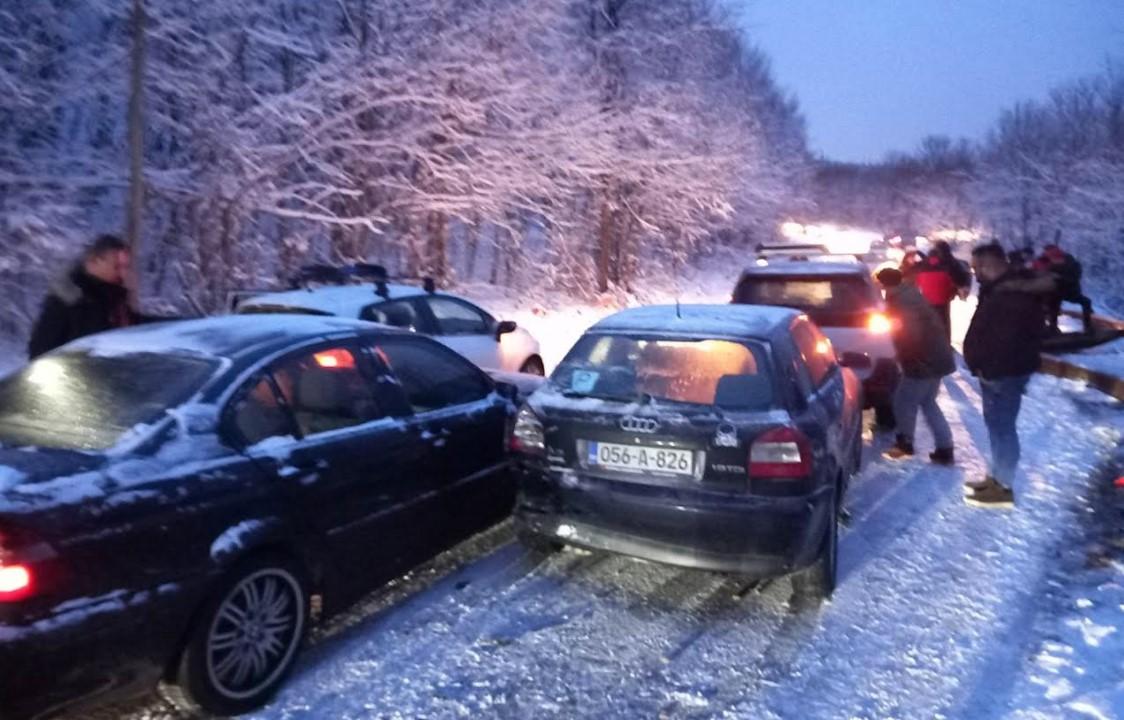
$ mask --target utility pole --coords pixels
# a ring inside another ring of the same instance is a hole
[[[133,0],[131,69],[128,114],[128,132],[130,174],[125,236],[134,260],[131,266],[128,284],[134,294],[139,291],[137,264],[140,254],[140,237],[143,221],[143,209],[145,197],[144,168],[144,83],[146,56],[146,16],[144,0]]]

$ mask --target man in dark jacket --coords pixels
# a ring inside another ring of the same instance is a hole
[[[99,237],[87,248],[78,264],[52,284],[32,333],[29,345],[29,357],[34,358],[80,337],[137,323],[141,319],[131,308],[125,282],[130,262],[130,251],[121,239],[110,235]]]
[[[1020,447],[1016,424],[1022,398],[1031,375],[1039,368],[1041,342],[1044,332],[1043,299],[1056,290],[1053,278],[1010,268],[1005,251],[998,245],[983,245],[973,251],[973,266],[980,285],[978,305],[964,342],[964,359],[969,369],[980,381],[984,420],[988,430],[991,455],[988,475],[981,481],[966,483],[969,490],[968,502],[982,506],[1009,506],[1014,504],[1013,486],[1020,453]]]
[[[971,276],[953,255],[949,244],[945,241],[937,241],[928,257],[912,269],[913,280],[924,297],[937,313],[945,329],[946,341],[951,342],[951,313],[950,308],[952,300],[964,291],[971,288]]]
[[[892,323],[892,338],[903,376],[895,393],[894,402],[897,436],[895,444],[885,455],[893,460],[914,455],[914,441],[918,410],[922,413],[934,437],[936,448],[929,456],[933,462],[949,465],[954,462],[952,432],[937,402],[942,378],[956,371],[951,347],[945,338],[944,330],[936,313],[914,285],[904,284],[902,273],[894,269],[884,269],[876,277],[886,291],[887,310]]]
[[[1058,290],[1050,296],[1048,304],[1048,320],[1050,328],[1054,333],[1058,333],[1058,320],[1063,302],[1072,302],[1081,306],[1084,329],[1087,334],[1092,332],[1092,304],[1089,298],[1082,294],[1081,283],[1083,268],[1074,256],[1064,251],[1057,245],[1047,245],[1043,254],[1035,263],[1035,268],[1053,275]]]

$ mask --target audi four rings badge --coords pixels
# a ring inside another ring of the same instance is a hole
[[[661,426],[658,420],[650,418],[643,418],[632,416],[627,416],[620,420],[620,429],[630,432],[651,434],[657,432]]]

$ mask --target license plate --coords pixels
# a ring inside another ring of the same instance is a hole
[[[587,442],[587,465],[633,472],[649,472],[680,475],[694,475],[694,452],[690,450],[675,449],[596,442]]]

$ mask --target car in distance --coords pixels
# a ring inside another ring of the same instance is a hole
[[[366,320],[401,328],[432,337],[461,354],[483,369],[544,375],[545,369],[538,342],[531,334],[511,321],[500,321],[466,298],[437,290],[430,279],[422,287],[376,279],[387,277],[382,266],[359,265],[354,268],[322,268],[336,272],[314,274],[316,279],[327,279],[333,283],[281,292],[252,294],[237,303],[236,312],[242,314],[284,313],[328,315]],[[367,278],[371,282],[351,282]]]
[[[78,340],[0,380],[0,713],[7,720],[41,716],[108,692],[102,699],[148,691],[159,682],[177,704],[222,715],[242,713],[265,702],[287,676],[316,609],[330,615],[369,589],[509,515],[515,494],[505,447],[517,397],[512,386],[499,386],[469,361],[429,338],[360,321],[310,316],[230,316],[130,328]]]
[[[828,337],[837,352],[853,358],[852,369],[862,381],[866,406],[874,408],[877,426],[884,428],[893,428],[893,395],[901,376],[890,332],[891,328],[881,292],[876,286],[867,267],[852,258],[798,256],[760,256],[756,263],[742,271],[732,294],[732,303],[790,307],[805,313]]]
[[[761,577],[797,572],[796,586],[811,596],[830,595],[835,585],[838,517],[847,483],[861,462],[861,386],[855,375],[837,362],[830,343],[807,317],[796,311],[773,307],[688,305],[643,307],[620,312],[597,323],[581,337],[549,379],[520,409],[512,434],[512,446],[522,459],[515,518],[517,533],[533,548],[567,544],[622,553],[653,561]]]

